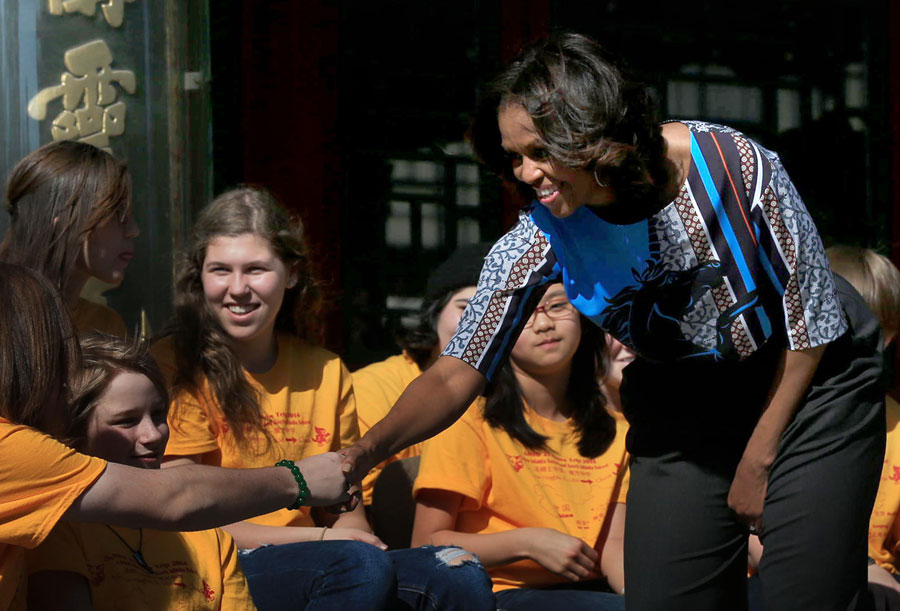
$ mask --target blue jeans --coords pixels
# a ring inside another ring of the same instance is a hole
[[[396,600],[393,608],[398,610],[433,611],[449,610],[472,611],[494,611],[496,607],[491,581],[478,560],[471,554],[459,548],[424,546],[416,548],[389,551],[386,555],[391,559],[396,576]]]
[[[503,611],[543,611],[551,609],[563,609],[567,611],[625,611],[625,597],[613,593],[593,590],[573,584],[572,587],[555,586],[548,588],[521,588],[504,590],[496,594],[497,609]]]
[[[391,562],[385,553],[370,544],[353,541],[316,541],[267,546],[239,552],[240,562],[247,579],[251,595],[259,611],[306,610],[312,611],[360,609],[387,609],[394,598],[395,579]]]
[[[240,562],[248,581],[251,595],[259,611],[275,611],[305,609],[310,611],[387,610],[417,611],[468,610],[495,610],[495,605],[490,580],[477,560],[460,561],[459,557],[453,558],[458,548],[425,547],[384,552],[371,545],[353,541],[323,541],[268,546],[240,552]]]

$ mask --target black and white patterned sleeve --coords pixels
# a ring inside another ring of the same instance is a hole
[[[829,343],[842,335],[848,328],[822,242],[811,216],[776,154],[758,147],[768,164],[771,175],[752,203],[757,212],[761,211],[770,239],[760,239],[760,256],[768,260],[768,264],[776,271],[784,270],[782,290],[784,319],[790,350],[800,350]]]
[[[470,300],[457,329],[442,354],[460,359],[476,369],[490,380],[505,360],[548,284],[558,280],[560,274],[548,240],[526,213],[522,213],[516,226],[493,246],[486,258],[478,282],[476,293]]]

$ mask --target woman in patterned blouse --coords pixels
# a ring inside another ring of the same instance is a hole
[[[623,375],[622,404],[630,425],[628,448],[632,456],[625,544],[626,601],[629,609],[740,609],[746,607],[746,540],[749,532],[759,532],[767,548],[760,569],[767,609],[850,609],[865,586],[865,534],[885,442],[879,325],[852,287],[832,276],[817,231],[777,156],[731,128],[694,121],[658,123],[647,90],[627,81],[596,43],[578,34],[558,34],[528,49],[488,87],[472,130],[476,153],[487,166],[514,180],[535,201],[521,212],[518,224],[495,244],[485,263],[476,292],[442,358],[408,388],[389,414],[347,453],[355,478],[387,455],[440,430],[458,417],[496,372],[547,286],[561,280],[572,303],[585,315],[637,354]],[[427,417],[416,405],[429,404]]]

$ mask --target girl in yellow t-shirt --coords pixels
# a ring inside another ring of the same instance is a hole
[[[35,611],[58,609],[65,600],[67,609],[167,609],[184,608],[220,611],[250,611],[254,609],[232,537],[220,529],[182,532],[114,527],[104,523],[59,523],[43,543],[26,554],[29,577],[29,608]],[[117,463],[145,469],[159,469],[168,435],[166,420],[168,395],[162,374],[143,344],[107,335],[90,334],[81,341],[85,365],[73,389],[67,436],[68,443],[86,454]]]
[[[242,468],[271,463],[286,455],[312,456],[349,445],[360,438],[350,374],[337,356],[308,342],[317,329],[320,299],[299,223],[294,222],[268,192],[254,188],[239,188],[220,195],[200,213],[193,230],[193,239],[176,283],[176,310],[166,341],[174,354],[173,405],[169,415],[171,435],[166,451],[166,466],[193,462]],[[379,608],[370,571],[398,570],[399,554],[388,557],[381,552],[386,546],[370,531],[361,502],[354,510],[343,514],[280,511],[226,526],[242,550],[242,562],[256,605],[261,608],[296,608],[304,600],[337,607]],[[432,575],[448,593],[467,589],[452,582],[471,578],[484,584],[483,602],[449,601],[439,608],[475,608],[494,604],[482,569],[474,564],[463,571],[433,571]]]
[[[299,481],[289,469],[278,467],[240,471],[197,466],[161,471],[136,468],[77,453],[49,435],[65,436],[66,396],[70,373],[80,369],[80,353],[66,304],[47,278],[26,267],[0,262],[0,383],[0,583],[0,610],[23,611],[26,597],[24,551],[41,543],[59,521],[96,522],[131,528],[150,527],[182,530],[210,528],[297,502]],[[306,501],[326,506],[346,498],[339,456],[331,453],[306,459],[297,463],[312,495]],[[58,600],[58,608],[71,608],[66,600]]]
[[[0,260],[24,265],[41,273],[53,282],[62,293],[72,311],[76,326],[80,332],[95,330],[122,336],[126,334],[125,325],[117,313],[105,306],[81,298],[82,290],[89,279],[94,278],[108,285],[119,286],[134,252],[134,241],[140,232],[132,214],[131,179],[127,167],[108,153],[91,145],[74,141],[59,141],[44,145],[23,158],[13,169],[9,176],[6,195],[11,217],[9,229],[0,247]]]
[[[499,607],[506,609],[624,609],[624,599],[616,593],[624,590],[622,551],[627,483],[624,418],[606,408],[596,377],[598,357],[606,343],[601,330],[586,324],[567,299],[562,284],[551,285],[512,349],[510,361],[498,373],[483,402],[475,403],[452,427],[426,443],[415,488],[417,509],[412,543],[457,544],[476,553],[490,573]]]

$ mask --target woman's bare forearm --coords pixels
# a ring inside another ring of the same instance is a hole
[[[384,419],[374,425],[358,444],[369,456],[372,462],[369,468],[413,444],[430,438],[448,427],[461,415],[484,388],[485,380],[481,374],[469,365],[455,358],[445,356],[440,358],[418,378],[410,384]]]

